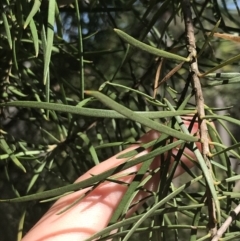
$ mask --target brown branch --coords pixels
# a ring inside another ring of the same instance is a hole
[[[159,85],[159,83],[160,75],[164,59],[162,58],[161,58],[159,63],[157,69],[155,77],[154,86],[153,98],[156,98],[157,93],[157,89]]]
[[[186,41],[190,59],[191,59],[190,66],[190,72],[195,98],[197,109],[200,134],[202,146],[202,154],[207,166],[209,170],[210,176],[212,176],[212,169],[211,164],[208,158],[210,153],[209,148],[209,144],[208,131],[207,127],[206,120],[201,118],[205,116],[204,103],[204,99],[203,95],[200,81],[198,75],[199,73],[197,60],[196,58],[197,54],[195,40],[194,29],[192,19],[191,6],[189,0],[182,0],[182,9],[184,17],[185,28],[186,34]],[[207,187],[207,192],[206,190],[209,215],[209,225],[210,231],[212,236],[214,236],[217,230],[216,225],[216,214],[215,205],[210,193],[209,187]]]
[[[157,88],[162,84],[172,77],[180,68],[181,70],[182,65],[186,62],[181,62],[181,63],[174,67],[170,72],[166,74],[166,76],[162,79],[157,87]]]

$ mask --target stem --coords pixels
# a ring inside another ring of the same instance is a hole
[[[191,61],[190,62],[190,75],[192,82],[195,98],[197,109],[200,134],[202,146],[202,154],[208,168],[210,176],[212,177],[212,169],[211,164],[208,157],[210,152],[209,149],[209,144],[208,131],[207,127],[206,120],[202,119],[205,115],[204,104],[204,99],[203,95],[200,81],[198,75],[199,75],[198,64],[196,57],[197,55],[195,40],[194,29],[192,19],[191,6],[189,0],[182,0],[182,9],[184,17],[186,36],[186,41],[187,47]],[[210,231],[212,236],[214,236],[217,230],[216,223],[216,208],[208,186],[206,192],[207,196],[207,200],[209,215],[209,225]]]

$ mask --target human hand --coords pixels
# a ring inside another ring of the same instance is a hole
[[[89,190],[91,189],[91,187],[80,190],[59,199],[21,241],[83,241],[107,226],[114,212],[125,193],[127,189],[127,185],[123,185],[115,182],[105,181],[90,192],[78,203],[61,214],[57,214],[71,204]],[[157,131],[151,130],[142,137],[139,141],[139,144],[135,144],[123,151],[94,167],[76,180],[77,183],[119,165],[127,160],[127,158],[119,159],[117,157],[122,154],[137,148],[141,145],[140,143],[147,143],[158,138],[160,135]],[[133,173],[137,172],[141,166],[141,164],[139,164],[121,172],[121,177],[117,179],[129,184],[133,179],[135,175]],[[157,189],[160,177],[157,172],[148,182],[145,186],[146,189],[153,191]],[[153,170],[160,166],[160,157],[155,157],[150,168]],[[184,155],[181,159],[189,169],[195,164],[186,157]],[[142,191],[135,197],[134,202],[139,201],[148,194]],[[143,202],[141,202],[128,212],[128,217],[141,206]],[[185,171],[179,166],[176,171],[174,177],[181,175]],[[148,148],[134,157],[138,157],[148,153],[152,150]],[[194,158],[194,154],[188,149],[186,149],[185,153]],[[198,128],[198,124],[196,122],[193,127],[192,133],[196,132]],[[187,126],[190,124],[190,120],[188,121],[184,121]],[[173,154],[177,154],[177,149],[173,149]],[[171,162],[173,162],[175,158],[171,157]],[[199,142],[197,147],[201,148]]]

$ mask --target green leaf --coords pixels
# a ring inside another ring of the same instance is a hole
[[[227,65],[229,65],[240,60],[240,54],[237,55],[231,58],[216,66],[206,72],[202,74],[200,74],[201,79],[203,77],[204,77],[209,74]]]
[[[7,17],[6,16],[5,12],[2,13],[2,17],[4,25],[4,26],[6,33],[7,38],[9,45],[10,49],[12,49],[12,40],[10,28]]]
[[[84,69],[83,52],[83,46],[82,37],[81,20],[79,7],[78,0],[75,0],[75,7],[77,20],[78,34],[78,47],[79,65],[79,80],[81,95],[81,100],[85,99],[84,98],[85,81],[84,80]]]
[[[94,97],[101,101],[104,104],[110,108],[129,118],[129,119],[137,122],[154,130],[156,130],[160,132],[160,133],[164,133],[170,136],[175,137],[182,140],[193,142],[198,141],[198,138],[194,137],[193,136],[184,134],[173,129],[167,126],[154,121],[146,117],[140,116],[129,109],[123,106],[112,100],[112,99],[101,93],[96,91],[85,91],[85,93]]]
[[[234,124],[240,125],[240,121],[234,118],[228,116],[212,115],[207,115],[201,118],[204,119],[219,119],[224,120],[228,122],[230,122]]]
[[[49,72],[49,68],[51,56],[52,49],[53,45],[54,33],[55,8],[56,1],[55,0],[51,0],[50,2],[49,0],[48,11],[48,21],[47,32],[46,45],[46,49],[44,61],[44,65],[43,80],[44,85],[46,84],[47,78]]]
[[[8,154],[10,159],[14,162],[14,164],[24,172],[26,173],[26,169],[25,168],[17,158],[14,154],[10,147],[9,146],[6,142],[5,139],[1,138],[0,139],[0,146],[3,151]]]
[[[156,48],[148,45],[135,39],[122,31],[118,29],[114,29],[115,32],[122,38],[127,42],[133,46],[134,46],[142,50],[155,55],[158,56],[173,59],[181,61],[184,61],[189,62],[190,60],[191,59],[187,58],[162,50]]]
[[[128,240],[130,236],[134,233],[136,228],[140,226],[151,214],[169,201],[173,198],[175,197],[184,190],[193,184],[198,181],[203,177],[201,176],[199,176],[194,179],[193,179],[185,184],[184,184],[168,195],[159,202],[152,207],[151,207],[149,211],[148,211],[144,214],[143,215],[133,226],[128,232],[126,236],[124,237],[123,241],[124,241]]]
[[[205,37],[205,41],[204,44],[201,49],[197,56],[197,58],[199,58],[205,49],[207,45],[210,45],[209,42],[218,28],[221,21],[221,18],[215,25],[214,27],[208,35],[209,36]],[[200,20],[199,24],[201,25],[201,29],[203,30],[204,29]],[[196,7],[194,4],[193,8],[196,10]],[[196,13],[198,11],[195,11],[195,12]]]
[[[128,91],[131,91],[138,94],[139,95],[143,96],[143,97],[147,98],[148,101],[154,101],[158,103],[160,105],[162,104],[163,107],[165,105],[163,104],[159,101],[155,99],[149,95],[148,95],[145,93],[136,89],[131,88],[127,86],[115,83],[107,82],[104,83],[107,85],[109,85],[119,87],[124,89]]]
[[[13,93],[17,95],[22,97],[26,97],[28,95],[26,95],[21,92],[14,86],[9,86],[8,89],[9,90]]]
[[[129,168],[150,159],[162,154],[184,143],[184,141],[180,140],[179,140],[162,147],[162,146],[154,150],[147,154],[134,159],[133,160],[131,159],[122,164],[112,168],[104,172],[92,177],[82,181],[81,182],[68,185],[58,188],[39,193],[29,195],[11,199],[4,199],[6,200],[1,199],[0,202],[22,202],[35,200],[44,199],[51,197],[53,197],[64,194],[64,193],[79,190],[84,188],[89,187],[113,175]]]
[[[227,177],[225,181],[228,182],[235,182],[239,180],[240,180],[240,175],[235,175],[235,176],[228,178]]]
[[[210,170],[207,165],[200,151],[197,147],[195,143],[193,143],[193,149],[192,149],[201,167],[203,173],[212,195],[214,202],[216,206],[217,218],[218,222],[222,221],[221,220],[221,216],[220,205],[218,199],[218,198],[215,187],[213,181],[212,175],[210,172]],[[180,123],[183,123],[182,119],[178,116],[175,116],[176,120],[180,126],[180,127],[184,133],[189,133],[189,132],[186,126]],[[174,109],[170,102],[169,102],[166,100],[165,100],[170,109],[170,110],[174,111]]]
[[[204,77],[208,78],[210,82],[209,83],[201,85],[204,87],[214,86],[230,84],[236,84],[240,82],[240,73],[211,73]]]
[[[214,80],[215,79],[221,79],[219,80],[224,79],[228,79],[226,78],[230,79],[228,78],[232,79],[230,78],[240,77],[240,73],[238,72],[231,72],[229,73],[210,73],[205,76],[206,78],[210,78]]]
[[[123,220],[117,220],[119,221],[107,227],[93,235],[89,238],[84,241],[92,241],[92,240],[97,238],[106,233],[108,233],[119,228],[121,228],[124,226],[133,224],[137,222],[144,214],[138,214]],[[204,206],[205,205],[201,203],[201,204],[190,205],[186,206],[182,206],[178,205],[177,207],[163,208],[161,208],[149,215],[149,217],[152,217],[160,215],[178,211],[180,212],[188,210],[194,210],[195,208],[199,208]],[[199,228],[203,229],[206,229],[206,226],[198,226],[198,230]],[[111,239],[112,238],[120,233],[116,233],[118,234],[111,235]],[[192,229],[192,225],[188,228]],[[167,226],[162,227],[165,229],[166,227]],[[167,203],[170,205],[171,205],[169,202]],[[145,228],[149,229],[149,227],[147,227]],[[125,231],[128,232],[128,230]]]
[[[128,118],[120,113],[119,113],[114,110],[97,109],[91,108],[82,108],[84,107],[66,105],[62,104],[50,103],[34,101],[15,101],[11,102],[1,103],[0,106],[14,106],[19,107],[34,108],[50,110],[80,115],[92,117],[103,118],[125,119]],[[137,111],[132,113],[135,113],[141,117],[145,117],[150,119],[154,119],[170,117],[177,115],[175,114],[181,115],[194,114],[196,110],[183,110],[175,112],[169,111],[144,111],[146,112]]]
[[[126,214],[127,210],[128,210],[130,205],[131,205],[132,201],[137,193],[138,193],[140,187],[139,186],[142,180],[142,179],[149,169],[149,167],[154,159],[153,158],[144,162],[134,178],[133,179],[128,188],[126,192],[118,205],[118,206],[114,212],[113,216],[111,217],[110,224],[115,223],[116,223],[122,213]]]
[[[37,57],[39,53],[39,42],[37,30],[36,26],[34,21],[33,20],[29,22],[31,23],[29,24],[33,40],[34,47],[35,51],[35,57]]]
[[[38,11],[39,11],[41,4],[42,1],[40,0],[34,0],[34,3],[32,8],[24,24],[24,29],[26,29],[26,28],[31,21],[32,21],[34,16],[37,12]]]

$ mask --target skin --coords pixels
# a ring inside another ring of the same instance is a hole
[[[117,207],[127,189],[126,185],[119,184],[114,182],[105,181],[83,198],[80,202],[61,214],[57,214],[89,190],[91,188],[86,188],[63,197],[59,199],[39,221],[27,234],[21,241],[82,241],[106,227],[108,224],[114,211]],[[135,144],[123,151],[94,167],[78,178],[75,182],[79,182],[98,174],[122,163],[126,161],[126,159],[116,159],[121,154],[137,148],[141,144]],[[120,174],[125,174],[117,179],[130,184],[134,177],[133,173],[138,171],[142,164],[139,164],[121,172]],[[160,179],[159,173],[157,173],[146,183],[145,187],[149,190],[153,191],[157,189]],[[158,132],[151,130],[142,137],[139,141],[142,143],[146,143],[158,138],[160,135]],[[152,163],[150,168],[154,170],[160,165],[160,158],[156,157]],[[135,198],[133,202],[141,200],[144,196],[149,195],[141,190]],[[190,160],[183,156],[182,160],[190,169],[194,164]],[[128,217],[144,203],[142,201],[128,212]],[[176,171],[174,177],[181,175],[185,171],[179,166]],[[138,154],[136,157],[138,157],[149,153],[150,149],[148,149]],[[190,150],[186,149],[184,152],[194,158],[194,154]],[[195,123],[193,128],[192,133],[196,132],[199,124]],[[174,149],[172,153],[176,154],[178,150]],[[189,120],[184,122],[188,127]],[[199,143],[197,143],[198,147],[201,148]],[[174,161],[173,156],[170,162]]]

